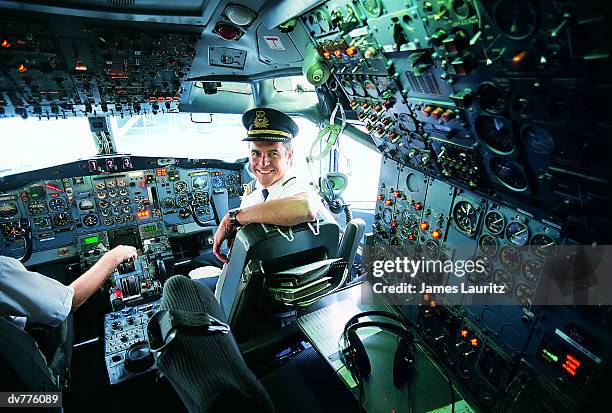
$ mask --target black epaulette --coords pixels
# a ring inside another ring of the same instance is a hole
[[[296,179],[296,177],[294,176],[292,177],[291,177],[284,182],[283,181],[282,186],[284,186],[289,182],[294,179]]]

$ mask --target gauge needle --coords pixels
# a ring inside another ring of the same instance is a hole
[[[527,231],[527,228],[523,228],[523,229],[514,234],[513,238],[514,237],[518,237],[517,236],[521,235]]]

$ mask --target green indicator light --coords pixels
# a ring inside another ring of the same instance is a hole
[[[557,356],[548,350],[546,349],[542,349],[542,352],[549,358],[555,362],[559,361],[558,360],[558,356]]]
[[[93,236],[84,239],[84,243],[85,245],[94,244],[98,242],[99,241],[99,237],[97,236]]]

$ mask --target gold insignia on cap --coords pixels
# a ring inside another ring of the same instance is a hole
[[[267,128],[269,125],[269,121],[266,116],[266,114],[264,110],[257,110],[255,114],[254,125],[255,128]]]

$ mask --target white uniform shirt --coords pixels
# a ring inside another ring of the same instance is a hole
[[[12,318],[14,322],[22,328],[25,324],[25,316],[33,321],[42,323],[52,326],[57,326],[65,320],[71,311],[74,289],[39,273],[27,270],[18,260],[0,255],[0,315]]]
[[[315,202],[317,215],[324,217],[326,221],[332,222],[336,222],[333,216],[322,204],[321,199],[312,186],[305,181],[300,179],[289,171],[284,178],[267,188],[268,195],[265,201],[275,200],[296,195],[302,193],[307,193],[310,199]],[[263,187],[256,181],[256,185],[255,190],[249,194],[242,197],[240,208],[244,208],[256,205],[264,202],[263,192],[262,194]]]

